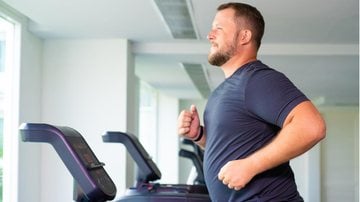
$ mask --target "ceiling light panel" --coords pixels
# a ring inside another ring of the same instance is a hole
[[[197,39],[195,31],[191,18],[186,0],[154,0],[154,1],[159,9],[166,23],[170,30],[173,37],[179,39]]]
[[[182,65],[195,86],[200,93],[204,99],[207,99],[211,91],[207,79],[207,77],[204,70],[202,65],[200,64],[186,63],[182,63]]]

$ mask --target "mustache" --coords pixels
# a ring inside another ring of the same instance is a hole
[[[210,42],[210,45],[213,46],[218,47],[219,46],[218,43],[214,42]]]

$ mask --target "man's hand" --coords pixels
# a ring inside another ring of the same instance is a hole
[[[183,110],[180,114],[178,118],[178,134],[183,136],[184,137],[192,140],[196,138],[199,132],[200,122],[198,113],[196,107],[193,105],[191,105],[190,110]]]
[[[225,185],[226,185],[231,189],[239,190],[243,188],[256,174],[256,172],[254,172],[254,168],[251,163],[246,160],[248,159],[238,159],[240,160],[236,160],[230,161],[223,166],[220,171],[218,175],[218,179]]]

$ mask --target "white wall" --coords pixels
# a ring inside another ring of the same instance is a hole
[[[318,144],[312,148],[312,149],[296,158],[290,161],[290,164],[293,170],[295,176],[295,180],[300,194],[305,201],[314,202],[321,202],[320,195],[320,156],[320,144]]]
[[[39,122],[41,119],[41,78],[42,56],[42,41],[28,32],[27,29],[23,28],[22,35],[21,57],[20,90],[19,117],[19,124],[23,122]],[[18,202],[27,201],[34,202],[39,201],[40,193],[40,183],[39,179],[41,174],[40,167],[41,166],[40,159],[40,147],[36,145],[25,143],[19,141],[19,163],[18,167],[19,171],[18,187]]]
[[[134,93],[136,79],[133,76],[133,63],[132,58],[128,57],[130,46],[127,40],[119,39],[90,39],[88,40],[46,40],[44,46],[42,97],[42,121],[48,123],[69,126],[79,131],[87,141],[100,161],[105,162],[105,168],[116,184],[118,191],[118,196],[122,194],[125,188],[125,181],[126,177],[125,170],[125,155],[124,148],[118,144],[102,143],[101,137],[107,130],[118,131],[132,131],[136,120],[129,120],[128,112],[133,113],[137,102],[127,102]],[[60,159],[49,145],[43,145],[41,151],[41,201],[72,201],[72,178]]]
[[[356,106],[343,106],[341,107],[328,107],[321,110],[325,118],[327,125],[327,136],[321,145],[321,195],[322,201],[331,202],[343,201],[352,202],[359,202],[359,108]]]
[[[157,149],[157,165],[161,171],[162,175],[160,182],[168,184],[175,184],[179,182],[178,174],[179,170],[179,159],[178,155],[179,149],[179,137],[177,133],[178,102],[178,99],[163,94],[159,94],[158,99],[158,126]]]

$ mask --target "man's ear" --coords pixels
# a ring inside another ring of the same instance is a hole
[[[244,44],[242,45],[246,44],[250,43],[250,42],[252,38],[252,32],[250,30],[246,29],[242,30],[240,32],[240,40],[239,40],[241,44]]]

